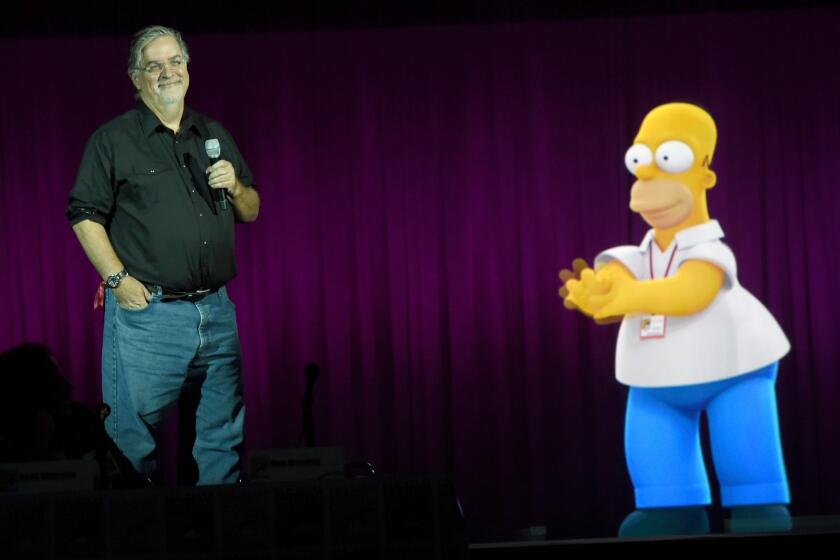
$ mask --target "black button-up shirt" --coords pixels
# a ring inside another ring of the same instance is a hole
[[[186,108],[177,135],[164,126],[153,112],[141,102],[137,107],[99,128],[87,143],[66,214],[72,225],[87,219],[103,224],[117,254],[131,275],[144,283],[158,285],[170,290],[191,291],[222,286],[237,274],[234,253],[234,217],[231,205],[224,211],[213,201],[204,171],[211,163],[204,150],[204,135],[220,140],[221,158],[231,162],[240,181],[246,185],[254,185],[251,172],[230,135],[220,124]]]

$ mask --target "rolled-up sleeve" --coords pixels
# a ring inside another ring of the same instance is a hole
[[[74,186],[70,194],[69,201],[65,214],[71,226],[88,219],[107,227],[114,209],[115,189],[113,151],[106,134],[101,130],[95,133],[86,144]]]

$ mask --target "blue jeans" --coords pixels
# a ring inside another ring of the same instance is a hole
[[[781,446],[775,392],[778,362],[749,373],[711,383],[665,388],[645,388],[631,387],[628,399],[625,429],[625,453],[635,492],[637,508],[657,508],[708,504],[712,500],[700,443],[700,414],[705,410],[708,418],[711,447],[715,468],[720,483],[722,505],[729,507],[750,505],[787,504],[790,500]]]
[[[106,422],[106,431],[139,472],[155,480],[160,478],[156,457],[157,436],[165,414],[177,400],[185,383],[200,383],[201,395],[196,417],[196,439],[193,449],[199,472],[198,484],[219,484],[236,482],[240,475],[240,451],[244,437],[244,407],[242,390],[240,349],[234,307],[224,287],[197,300],[161,301],[161,289],[154,287],[149,306],[141,310],[127,310],[119,306],[111,290],[106,290],[102,364],[103,401],[111,406],[112,411]]]

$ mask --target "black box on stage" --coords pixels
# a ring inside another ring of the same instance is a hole
[[[464,520],[452,483],[445,478],[419,477],[411,478],[371,478],[184,488],[69,492],[0,496],[0,547],[4,558],[88,558],[146,560],[161,558],[176,560],[219,558],[257,559],[292,558],[388,559],[393,558],[454,559],[467,557],[467,547]]]

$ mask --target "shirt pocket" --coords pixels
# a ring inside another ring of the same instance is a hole
[[[131,169],[120,188],[119,202],[128,212],[145,213],[152,211],[162,201],[162,192],[172,183],[174,175],[174,169],[170,163],[149,161],[132,165]]]

